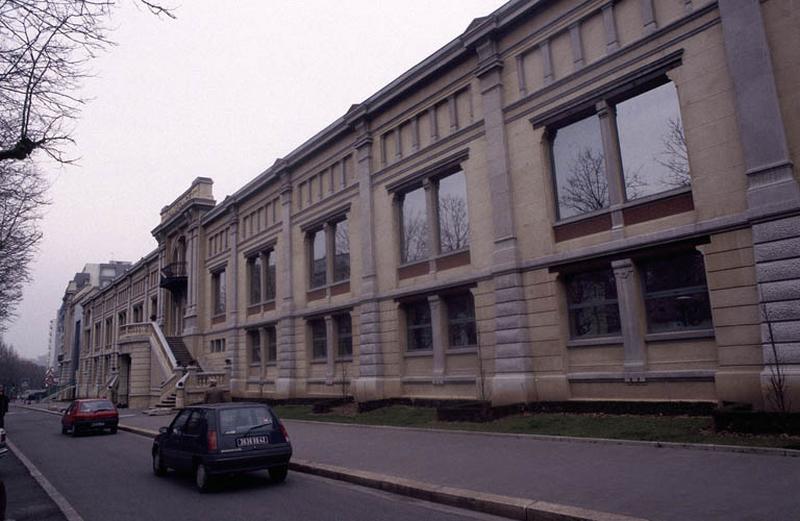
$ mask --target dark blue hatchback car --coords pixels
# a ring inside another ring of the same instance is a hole
[[[286,429],[269,406],[257,403],[222,403],[191,406],[181,410],[168,427],[162,427],[153,444],[152,451],[153,472],[158,476],[164,476],[169,468],[193,473],[197,488],[201,491],[206,491],[213,476],[268,469],[273,482],[282,482],[286,477],[292,449]]]

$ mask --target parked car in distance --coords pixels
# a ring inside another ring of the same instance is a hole
[[[179,412],[168,427],[162,427],[152,446],[152,464],[154,473],[158,476],[164,476],[169,468],[193,473],[197,488],[202,492],[207,490],[212,478],[221,475],[263,470],[267,469],[273,482],[280,483],[286,479],[292,449],[286,429],[269,406],[258,403],[235,402],[189,406]]]
[[[62,428],[62,434],[71,434],[75,436],[82,432],[109,430],[112,435],[117,432],[119,417],[117,409],[111,401],[106,399],[78,399],[73,401],[67,409],[63,410],[64,413],[61,420]]]
[[[8,449],[6,445],[6,431],[2,428],[0,428],[0,457],[1,457],[5,456],[8,451]]]

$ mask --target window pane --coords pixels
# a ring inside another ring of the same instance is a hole
[[[712,328],[712,322],[702,254],[694,250],[693,252],[648,261],[642,264],[642,273],[645,295],[645,304],[649,332]]]
[[[266,268],[265,300],[274,300],[276,295],[276,256],[274,251],[269,251],[267,254],[267,270]]]
[[[312,346],[312,357],[316,359],[325,358],[327,354],[327,343],[326,328],[324,320],[314,320],[310,322]]]
[[[225,313],[226,309],[226,290],[225,271],[221,271],[212,275],[214,306],[215,314]]]
[[[567,278],[567,292],[571,334],[572,338],[613,335],[620,333],[620,321],[615,278],[612,269],[574,275]]]
[[[459,172],[440,180],[438,188],[438,200],[439,222],[441,252],[445,253],[469,247],[469,222],[466,192],[466,180],[463,172]]]
[[[676,89],[674,83],[670,82],[618,104],[616,108],[619,138],[625,182],[626,198],[630,200],[668,190],[690,186],[689,164]]]
[[[407,333],[407,350],[411,351],[418,350],[428,350],[432,349],[432,334],[430,309],[426,300],[407,305],[405,309],[406,313]]]
[[[270,327],[266,329],[267,355],[267,361],[277,361],[277,350],[276,331],[275,327]]]
[[[261,361],[261,340],[259,331],[248,331],[248,341],[250,346],[251,358],[250,356],[251,363],[257,363]]]
[[[326,284],[326,251],[325,230],[320,230],[313,233],[311,239],[311,254],[312,259],[311,263],[310,284],[312,288],[321,286]]]
[[[449,347],[458,347],[473,346],[477,345],[477,333],[476,328],[473,297],[470,293],[449,297],[445,300],[447,309],[448,321]]]
[[[335,233],[334,246],[335,250],[334,265],[334,282],[350,279],[350,259],[349,236],[349,228],[347,219],[335,224]]]
[[[598,210],[609,206],[608,184],[605,169],[605,162],[599,120],[598,116],[594,115],[557,130],[552,143],[552,153],[555,172],[559,218],[565,218]]]
[[[423,188],[419,188],[404,195],[402,206],[402,263],[408,263],[427,258],[427,246],[428,230],[425,197],[425,192]]]
[[[248,260],[247,266],[248,270],[250,289],[250,304],[256,304],[261,302],[261,282],[262,262],[260,256]]]
[[[338,356],[352,356],[352,326],[351,317],[349,314],[334,316],[336,322],[338,341]]]

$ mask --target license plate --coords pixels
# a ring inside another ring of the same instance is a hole
[[[105,422],[95,422],[91,424],[93,425],[91,426],[96,427],[103,427],[105,424]]]
[[[244,437],[236,439],[236,445],[241,448],[248,447],[252,447],[256,446],[269,444],[269,436],[251,436],[249,437]]]

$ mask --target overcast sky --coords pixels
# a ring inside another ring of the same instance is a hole
[[[505,0],[419,0],[235,1],[186,0],[176,9],[177,20],[159,19],[136,7],[134,1],[123,0],[112,21],[116,46],[93,62],[94,77],[85,83],[85,93],[92,98],[76,125],[76,155],[81,158],[77,167],[44,166],[54,187],[42,226],[45,235],[33,270],[34,282],[27,287],[18,317],[3,336],[26,358],[46,353],[49,322],[55,315],[68,280],[87,263],[114,260],[136,261],[157,246],[150,232],[159,222],[159,210],[174,199],[199,175],[214,178],[214,195],[219,202],[344,113],[463,32],[471,20],[496,10]]]

